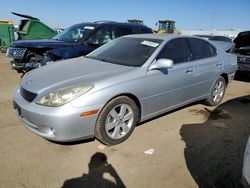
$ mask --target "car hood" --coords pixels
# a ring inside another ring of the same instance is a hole
[[[236,38],[234,39],[235,47],[235,48],[239,49],[238,48],[249,46],[250,46],[250,31],[245,31],[247,32],[240,32]]]
[[[75,45],[75,43],[70,43],[62,41],[50,39],[42,39],[40,40],[22,40],[13,42],[13,47],[17,47],[32,48],[46,48],[50,49],[64,47],[70,47]]]
[[[29,72],[23,78],[21,82],[21,86],[25,89],[31,92],[39,94],[45,92],[45,93],[53,91],[57,89],[74,85],[83,84],[93,84],[98,81],[129,71],[136,68],[125,66],[112,64],[99,61],[83,57],[79,57],[77,58],[71,59],[57,62],[44,66]]]

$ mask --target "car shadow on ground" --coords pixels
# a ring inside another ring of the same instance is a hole
[[[233,79],[240,81],[246,82],[250,82],[250,72],[246,72],[245,70],[245,72],[241,71],[237,71],[235,75],[235,78]]]
[[[47,141],[49,142],[60,145],[65,146],[69,146],[82,144],[87,143],[94,142],[95,140],[95,138],[91,138],[87,139],[74,141],[62,142],[53,141],[49,140]]]
[[[197,114],[209,114],[209,118],[203,124],[189,124],[183,125],[180,131],[182,138],[186,145],[184,153],[187,166],[194,180],[196,181],[200,188],[233,188],[242,187],[241,181],[243,158],[246,145],[250,132],[250,95],[233,99],[222,104],[212,111],[205,108],[203,112],[197,110]]]
[[[115,188],[119,187],[120,188],[124,188],[126,187],[123,182],[122,180],[112,165],[107,162],[107,157],[104,153],[98,152],[92,156],[88,165],[89,166],[89,170],[88,174],[84,174],[80,177],[73,178],[65,181],[62,187],[63,188],[111,188]],[[104,177],[105,174],[110,177],[111,177],[112,181],[105,178]]]

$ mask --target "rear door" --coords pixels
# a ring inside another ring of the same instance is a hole
[[[204,40],[195,38],[188,38],[187,40],[191,50],[192,56],[191,54],[191,59],[194,66],[195,71],[194,74],[194,97],[208,96],[210,89],[220,73],[222,71],[223,65],[218,55],[217,56],[217,51],[215,47],[208,42]]]

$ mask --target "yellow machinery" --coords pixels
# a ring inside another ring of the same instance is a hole
[[[130,23],[139,24],[143,25],[143,21],[142,20],[134,19],[128,19],[127,22]]]
[[[163,33],[174,34],[175,32],[175,21],[171,20],[159,20],[158,25],[158,30],[156,32],[161,34]]]
[[[3,24],[13,24],[13,21],[9,20],[0,20],[0,23]]]

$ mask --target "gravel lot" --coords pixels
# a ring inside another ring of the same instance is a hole
[[[130,138],[122,144],[110,147],[104,146],[96,140],[62,145],[50,142],[28,131],[18,120],[12,107],[12,92],[14,88],[20,81],[20,75],[10,69],[9,60],[2,54],[0,58],[0,167],[0,188],[25,187],[32,188],[39,187],[43,188],[68,187],[149,187],[180,188],[185,187],[189,188],[198,187],[241,187],[240,180],[244,150],[250,131],[250,75],[239,76],[228,86],[226,94],[222,104],[215,108],[207,107],[199,103],[193,104],[138,125]],[[155,149],[153,155],[144,155],[144,151],[151,148]]]

